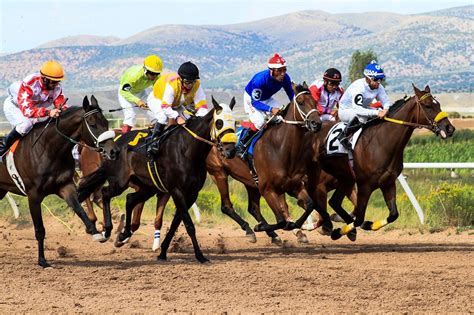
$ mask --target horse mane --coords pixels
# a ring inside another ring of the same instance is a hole
[[[387,117],[390,117],[397,113],[410,98],[406,96],[405,97],[396,101],[395,102],[389,109]],[[364,126],[364,128],[371,126],[375,126],[386,121],[381,119],[375,118],[372,119],[367,121],[367,122]]]

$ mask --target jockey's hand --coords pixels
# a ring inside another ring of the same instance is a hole
[[[388,112],[388,109],[384,109],[380,111],[377,113],[377,115],[380,119],[381,118],[385,117]]]
[[[183,117],[179,116],[178,116],[176,120],[177,122],[177,124],[181,125],[185,124],[185,119]]]
[[[49,117],[55,118],[59,117],[61,110],[56,108],[52,109],[49,112]]]
[[[273,115],[277,115],[275,114],[279,113],[280,109],[279,108],[275,108],[275,107],[271,109],[272,116]]]
[[[137,102],[137,106],[143,109],[148,109],[148,106],[144,101],[140,100]]]

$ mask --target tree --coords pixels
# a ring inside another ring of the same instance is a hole
[[[375,52],[371,49],[366,51],[362,51],[356,50],[352,55],[351,62],[349,66],[349,80],[351,83],[356,80],[362,77],[365,66],[373,60],[377,60],[377,56]]]

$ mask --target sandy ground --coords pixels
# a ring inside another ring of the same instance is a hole
[[[111,241],[104,244],[93,243],[77,221],[72,221],[73,233],[46,215],[45,222],[47,231],[46,256],[54,268],[44,270],[36,265],[37,248],[32,225],[19,226],[0,220],[0,313],[68,313],[75,312],[98,313],[217,312],[221,313],[304,312],[393,312],[397,313],[410,312],[474,312],[474,236],[472,230],[456,234],[454,230],[431,234],[399,230],[372,232],[360,232],[355,244],[344,238],[335,242],[314,232],[306,232],[311,243],[304,245],[297,244],[296,239],[290,232],[280,232],[285,244],[280,247],[271,244],[265,235],[259,234],[257,244],[248,243],[242,232],[231,227],[197,227],[198,238],[205,254],[212,262],[208,264],[200,264],[195,261],[190,243],[183,227],[178,231],[179,241],[172,243],[173,252],[169,253],[167,262],[157,262],[155,253],[151,252],[152,224],[142,226],[141,231],[133,236],[131,244],[117,250]]]

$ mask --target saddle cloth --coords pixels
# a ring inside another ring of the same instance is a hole
[[[339,122],[330,129],[326,138],[326,152],[328,156],[339,155],[344,155],[348,154],[348,150],[344,146],[340,144],[338,137],[342,133],[346,126],[345,122]],[[354,150],[356,144],[363,129],[361,128],[355,132],[352,136],[350,140],[351,145],[353,150]]]
[[[12,146],[6,155],[6,164],[8,172],[12,180],[21,192],[26,196],[26,189],[23,181],[17,169],[16,168],[14,160],[14,153],[19,142],[19,140],[17,140]]]

